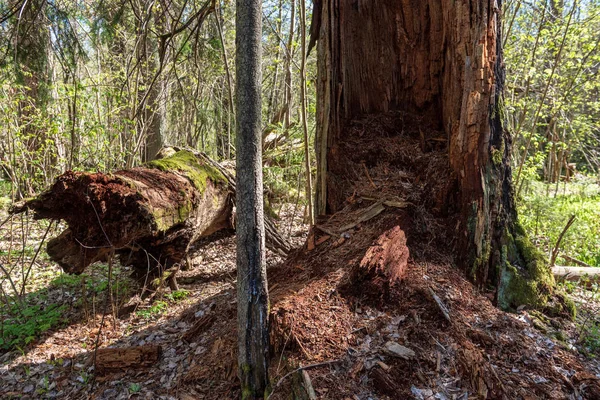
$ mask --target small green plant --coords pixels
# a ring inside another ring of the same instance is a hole
[[[579,341],[583,344],[585,350],[590,356],[594,356],[600,354],[600,327],[596,321],[588,325],[584,325],[582,328],[582,334]]]
[[[139,310],[135,313],[140,317],[146,319],[150,319],[157,316],[162,315],[166,311],[168,307],[168,303],[164,301],[155,301],[153,305],[146,309]]]
[[[174,291],[164,296],[168,299],[168,300],[174,302],[178,302],[183,300],[189,297],[190,293],[190,292],[184,289]]]
[[[580,182],[560,183],[560,190],[555,197],[553,192],[548,193],[548,189],[555,189],[554,185],[549,186],[539,181],[527,181],[528,190],[523,192],[523,196],[518,205],[520,222],[539,249],[548,255],[552,251],[567,221],[571,215],[576,215],[576,219],[571,227],[562,238],[557,265],[573,265],[572,261],[561,258],[563,254],[593,266],[600,266],[600,189],[598,185],[589,183],[582,177]]]
[[[141,384],[137,383],[131,383],[128,388],[130,393],[132,394],[139,393],[141,389]]]
[[[79,376],[78,379],[79,381],[85,385],[87,385],[89,382],[90,381],[91,375],[84,371],[81,371]]]
[[[49,379],[47,375],[44,375],[41,382],[40,387],[39,385],[36,391],[38,395],[42,395],[42,396],[48,392],[49,388]]]

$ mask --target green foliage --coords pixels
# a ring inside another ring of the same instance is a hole
[[[581,327],[580,343],[584,346],[584,349],[589,355],[600,354],[600,322],[596,321],[591,322],[593,323],[586,324]]]
[[[138,310],[136,313],[140,318],[147,319],[152,319],[160,316],[165,313],[168,307],[168,303],[164,301],[159,301],[154,302],[151,306],[145,309]]]
[[[184,289],[181,289],[176,291],[171,292],[163,296],[164,300],[157,300],[152,303],[148,308],[141,309],[136,312],[137,316],[144,319],[153,319],[159,317],[165,313],[166,313],[170,303],[177,303],[182,301],[189,297],[190,292]]]
[[[184,289],[180,289],[169,293],[165,295],[165,298],[172,302],[179,302],[184,300],[189,297],[190,293],[190,292]]]
[[[600,82],[597,78],[597,66],[600,61],[600,49],[597,33],[600,29],[600,3],[596,1],[569,2],[560,13],[553,13],[547,0],[536,0],[531,2],[506,2],[504,32],[506,39],[504,52],[507,69],[506,100],[509,127],[515,136],[515,152],[517,165],[523,166],[522,175],[531,178],[541,178],[548,182],[556,182],[558,175],[565,174],[565,163],[576,163],[578,171],[586,173],[598,173],[600,166],[599,147],[600,129],[597,122],[600,117]],[[518,176],[520,167],[515,169]]]
[[[0,314],[5,315],[4,319],[0,323],[0,349],[8,350],[14,348],[23,348],[38,337],[41,334],[59,325],[64,321],[63,316],[63,312],[67,306],[50,305],[46,306],[34,303],[29,303],[21,304],[16,302],[8,305],[3,305],[0,309]],[[34,300],[31,296],[28,300]]]
[[[129,386],[129,393],[133,394],[138,393],[140,392],[141,388],[141,384],[137,383],[131,383]]]
[[[560,183],[558,194],[554,197],[555,185],[547,185],[540,182],[530,181],[526,183],[527,187],[518,206],[520,222],[534,242],[543,252],[549,255],[553,249],[567,221],[571,215],[576,215],[576,219],[561,241],[559,254],[564,254],[582,261],[593,266],[600,266],[600,187],[587,178],[571,183]],[[559,256],[557,263],[563,265],[570,265],[569,261],[563,259]]]

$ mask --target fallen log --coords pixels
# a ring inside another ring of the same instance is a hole
[[[105,259],[112,251],[118,254],[123,265],[132,265],[138,269],[145,271],[159,266],[165,270],[185,260],[191,244],[219,230],[232,227],[233,193],[234,186],[218,165],[205,155],[184,150],[132,169],[118,171],[111,174],[74,172],[69,171],[58,177],[53,186],[39,196],[14,207],[10,212],[17,213],[32,209],[35,219],[65,220],[68,228],[57,237],[48,242],[47,251],[51,259],[55,261],[68,273],[80,273],[93,262]],[[272,226],[266,235],[271,248],[284,254],[290,250],[290,246]]]
[[[278,231],[275,225],[268,215],[265,213],[264,219],[266,247],[272,251],[282,256],[286,256],[292,249],[290,244]],[[207,156],[205,153],[193,151],[193,154],[200,159],[214,167],[226,177],[230,189],[235,195],[236,189],[235,177],[231,173],[218,163]],[[235,199],[234,195],[231,199]]]
[[[587,276],[590,280],[600,280],[600,268],[596,267],[585,267],[563,266],[553,266],[552,271],[553,275],[557,278],[570,281],[578,281]]]

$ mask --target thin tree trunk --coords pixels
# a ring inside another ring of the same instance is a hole
[[[294,52],[293,45],[293,41],[295,26],[295,0],[291,0],[290,27],[287,45],[287,55],[285,63],[284,96],[284,102],[286,107],[286,111],[284,121],[284,127],[287,129],[290,125],[290,116],[292,109],[293,94],[292,85],[292,60]]]
[[[269,355],[269,303],[265,259],[265,239],[263,207],[263,194],[261,128],[261,111],[262,4],[261,0],[237,0],[236,7],[237,131],[236,143],[237,199],[237,219],[236,223],[237,247],[238,341],[238,355],[239,373],[242,389],[242,399],[262,399],[266,397],[269,383],[268,373]]]
[[[279,65],[279,59],[281,51],[281,43],[279,43],[279,38],[281,34],[282,20],[283,0],[279,0],[278,15],[278,21],[276,33],[277,49],[275,57],[276,62],[274,75],[273,82],[270,92],[268,104],[268,109],[267,116],[268,120],[272,120],[275,114],[278,112],[277,109],[278,102],[277,101],[276,93],[278,85]]]
[[[231,128],[232,124],[235,125],[235,119],[233,111],[233,106],[234,102],[233,97],[233,87],[229,64],[225,44],[224,37],[220,21],[219,14],[220,7],[214,14],[216,23],[221,43],[222,48],[226,74],[227,79],[228,99],[228,106],[227,143],[226,155],[227,159],[231,159]]]
[[[50,38],[49,31],[46,26],[46,2],[42,0],[30,0],[19,5],[19,18],[15,19],[16,23],[14,50],[15,73],[18,83],[22,85],[24,89],[18,105],[18,122],[22,137],[24,137],[27,152],[26,157],[37,152],[46,145],[46,131],[42,126],[41,119],[45,117],[49,93],[48,54],[50,46]],[[31,196],[37,189],[34,184],[37,167],[27,160],[22,160],[22,164],[17,166],[19,171],[17,180],[19,197]]]
[[[301,109],[303,132],[305,159],[306,183],[306,197],[308,204],[309,223],[312,225],[314,223],[312,191],[312,177],[310,163],[310,157],[308,131],[307,113],[306,84],[306,7],[305,0],[300,0],[300,12],[301,44],[301,66],[300,70],[301,86],[300,98],[301,102]]]

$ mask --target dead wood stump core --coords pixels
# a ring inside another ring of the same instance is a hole
[[[405,275],[409,256],[409,250],[406,244],[406,237],[404,232],[398,225],[380,235],[375,244],[368,248],[360,263],[353,268],[351,272],[351,281],[355,286],[359,285],[364,288],[366,287],[368,293],[385,295],[389,293],[389,289]]]

